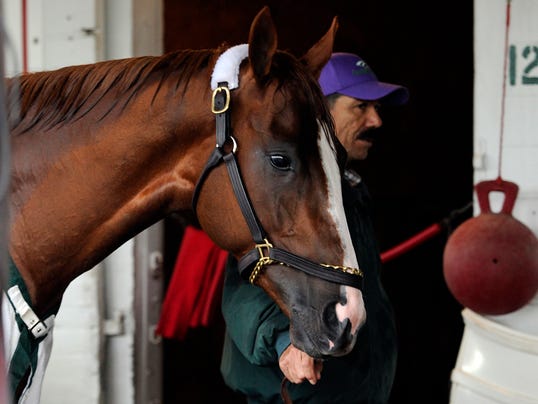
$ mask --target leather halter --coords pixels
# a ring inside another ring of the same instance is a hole
[[[359,269],[335,265],[319,264],[285,250],[275,247],[269,242],[268,238],[255,213],[243,183],[235,155],[237,148],[237,143],[231,133],[230,114],[231,97],[227,82],[219,82],[217,88],[213,91],[212,102],[212,110],[216,118],[216,146],[209,158],[195,187],[192,204],[195,213],[201,187],[211,170],[223,161],[226,165],[235,195],[255,243],[255,247],[240,259],[238,265],[241,276],[253,283],[265,265],[279,264],[289,266],[300,270],[306,273],[331,282],[351,286],[362,290],[363,278],[363,272]]]

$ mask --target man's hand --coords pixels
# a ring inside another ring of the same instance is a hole
[[[314,359],[290,344],[282,353],[279,359],[279,365],[286,378],[291,382],[297,384],[302,382],[306,379],[314,386],[321,377],[321,372],[323,365],[322,361]]]

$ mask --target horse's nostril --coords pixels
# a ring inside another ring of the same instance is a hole
[[[351,323],[349,319],[346,319],[342,324],[342,329],[341,336],[342,338],[346,338],[346,343],[350,341],[349,340],[351,337]]]
[[[332,303],[334,304],[327,305],[323,313],[323,322],[329,333],[335,340],[332,342],[340,344],[346,344],[346,342],[351,335],[351,323],[348,317],[341,321],[337,315],[336,309],[337,303]]]
[[[334,325],[338,324],[339,321],[337,317],[336,310],[336,303],[331,303],[326,306],[324,311],[323,314],[323,322],[327,325]]]

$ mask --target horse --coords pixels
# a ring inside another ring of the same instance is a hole
[[[202,50],[182,50],[159,56],[130,58],[27,74],[6,80],[9,100],[8,111],[12,150],[9,232],[10,282],[4,297],[4,329],[12,392],[18,402],[39,402],[40,379],[46,367],[54,317],[68,285],[142,230],[171,214],[185,215],[194,212],[200,226],[217,245],[238,257],[243,276],[264,289],[290,319],[291,343],[315,358],[343,355],[351,350],[366,315],[361,290],[362,274],[357,262],[343,210],[340,181],[344,154],[335,136],[333,123],[316,80],[331,54],[337,26],[336,16],[326,34],[300,59],[277,47],[277,34],[267,6],[258,13],[250,27],[248,43]],[[28,364],[14,364],[22,344]],[[18,321],[15,325],[6,321],[11,316]]]

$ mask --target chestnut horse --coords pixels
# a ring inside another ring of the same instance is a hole
[[[326,35],[300,59],[278,49],[275,30],[269,11],[265,7],[252,22],[248,44],[209,50],[175,52],[159,57],[140,57],[28,74],[7,81],[9,97],[16,98],[9,118],[12,137],[12,166],[10,209],[10,282],[4,306],[4,327],[12,386],[18,402],[38,402],[41,375],[45,370],[53,320],[67,286],[79,275],[89,270],[127,240],[168,214],[188,212],[193,204],[200,225],[216,244],[239,257],[245,276],[265,290],[291,319],[291,343],[314,357],[343,355],[351,350],[365,313],[360,286],[361,275],[350,238],[341,198],[339,157],[332,122],[316,79],[331,54],[337,24],[335,19]],[[7,321],[10,314],[17,320],[15,326]]]

